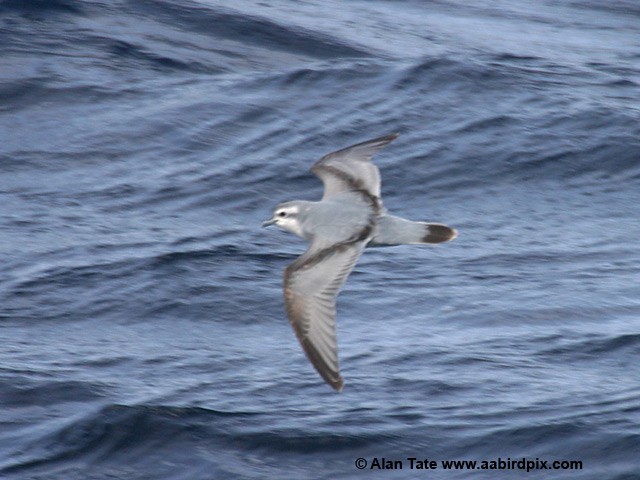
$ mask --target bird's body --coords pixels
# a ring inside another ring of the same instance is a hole
[[[312,170],[324,183],[324,195],[320,202],[302,201],[285,202],[276,207],[272,218],[262,226],[274,224],[307,240],[310,244],[307,251],[285,269],[283,286],[287,315],[308,358],[326,382],[339,391],[344,386],[339,370],[335,324],[336,317],[335,306],[337,294],[366,246],[439,243],[453,239],[458,232],[444,225],[412,221],[387,214],[380,197],[380,176],[377,167],[371,163],[371,157],[399,135],[393,134],[349,147],[327,155],[313,165]]]
[[[371,211],[369,207],[348,201],[350,196],[349,194],[345,202],[338,196],[334,199],[319,202],[305,201],[288,202],[282,205],[292,204],[298,207],[300,214],[297,215],[298,220],[291,228],[281,227],[310,242],[314,237],[324,239],[331,243],[335,243],[346,239],[353,234],[354,230],[359,230],[365,227],[370,221]]]

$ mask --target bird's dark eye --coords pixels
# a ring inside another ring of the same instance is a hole
[[[282,211],[278,213],[279,218],[280,217],[284,217],[286,216],[286,212]]]

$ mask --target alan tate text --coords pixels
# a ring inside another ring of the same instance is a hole
[[[375,457],[371,460],[370,469],[403,469],[405,462],[402,460],[393,460]],[[409,469],[423,470],[432,469],[436,469],[438,468],[436,460],[431,460],[425,459],[421,460],[414,457],[406,458],[406,463]]]

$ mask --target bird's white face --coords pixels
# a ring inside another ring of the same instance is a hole
[[[300,209],[298,205],[288,204],[279,204],[274,210],[272,218],[261,225],[264,227],[274,224],[283,229],[302,237],[302,230],[299,217]]]

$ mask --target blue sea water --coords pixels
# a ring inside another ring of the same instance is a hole
[[[633,0],[364,1],[335,1],[2,0],[0,14],[0,477],[10,479],[353,479],[640,478],[640,6]],[[339,395],[326,386],[305,358],[283,312],[281,272],[306,246],[293,235],[258,227],[280,200],[319,198],[323,188],[308,168],[325,153],[393,131],[402,135],[378,156],[385,207],[398,215],[454,225],[461,235],[452,243],[429,247],[406,246],[366,250],[338,299],[338,337],[345,388]],[[582,469],[482,470],[480,461],[581,461]],[[410,470],[409,457],[437,461],[437,470]],[[476,468],[445,469],[445,460],[477,460]],[[371,470],[384,457],[403,469]]]

